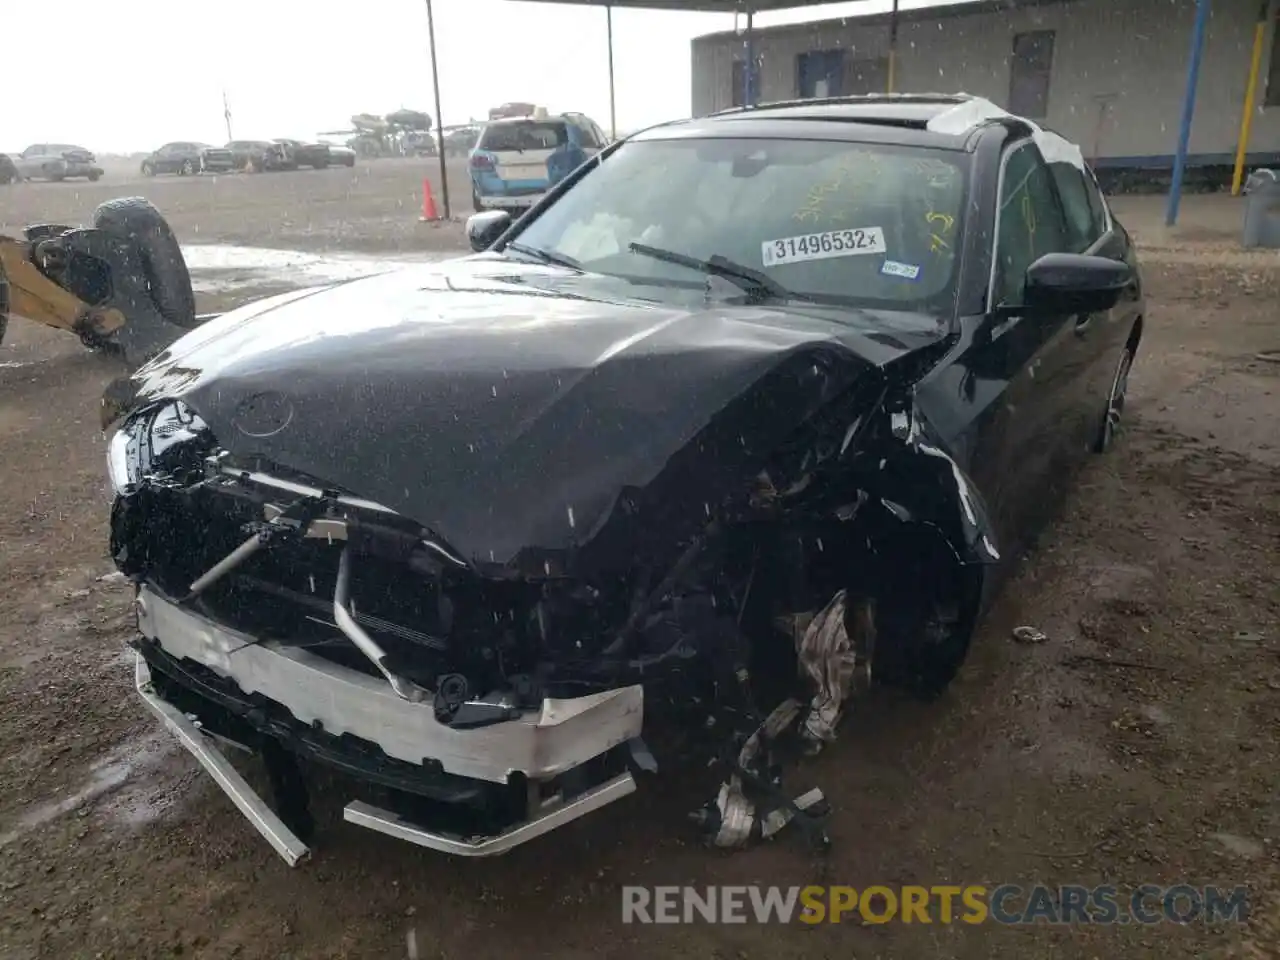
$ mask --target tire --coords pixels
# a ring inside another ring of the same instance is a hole
[[[184,161],[180,169],[180,175],[187,176],[191,176],[197,174],[197,168],[193,160],[187,159],[189,160]]]
[[[88,180],[91,182],[96,182],[101,178],[101,174],[96,171],[88,174]]]
[[[189,272],[179,244],[171,229],[159,211],[143,198],[135,197],[104,202],[94,212],[93,227],[133,242],[139,249],[153,301],[159,313],[168,321],[184,329],[194,329],[197,325],[194,294]]]
[[[1103,412],[1099,432],[1094,444],[1094,452],[1105,453],[1112,447],[1116,434],[1121,422],[1127,396],[1128,381],[1135,355],[1135,346],[1130,342],[1125,347],[1118,362]]]
[[[141,166],[141,173],[147,177],[154,177],[156,173],[154,166],[148,161],[144,161]]]
[[[477,214],[484,211],[478,191],[473,186],[472,195],[472,201],[473,209]]]

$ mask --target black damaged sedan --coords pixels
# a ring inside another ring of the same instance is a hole
[[[849,699],[877,680],[936,697],[956,674],[994,590],[1082,460],[1111,444],[1143,328],[1144,299],[1132,246],[1074,145],[983,100],[960,96],[869,98],[777,104],[660,126],[605,148],[514,224],[500,211],[475,215],[467,226],[476,255],[268,299],[209,321],[137,372],[110,445],[113,557],[138,590],[137,690],[273,846],[292,864],[309,852],[308,763],[341,770],[347,821],[446,853],[479,856],[501,853],[631,793],[690,753],[720,770],[694,818],[710,844],[738,848],[794,822],[823,842],[821,788],[788,783],[786,756],[827,746]],[[260,798],[226,761],[214,738],[263,755],[274,795]]]

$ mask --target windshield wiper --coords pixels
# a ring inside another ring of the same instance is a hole
[[[506,244],[506,248],[533,257],[541,262],[560,266],[580,272],[585,272],[581,264],[574,259],[566,255],[540,249],[515,242]]]
[[[795,300],[812,300],[809,296],[789,290],[763,272],[728,259],[718,254],[704,260],[640,243],[633,242],[628,245],[631,252],[730,280],[748,293],[760,299]]]

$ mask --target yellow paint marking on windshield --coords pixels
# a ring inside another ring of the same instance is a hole
[[[926,213],[925,220],[930,226],[930,252],[936,255],[940,255],[951,250],[950,244],[947,239],[954,228],[955,218],[949,214],[931,210]]]
[[[880,159],[876,154],[868,152],[858,152],[843,159],[841,163],[834,171],[830,180],[816,185],[809,190],[803,205],[793,213],[793,219],[799,222],[809,221],[820,222],[825,218],[831,220],[847,218],[847,213],[838,214],[828,208],[828,199],[832,196],[841,193],[851,181],[856,185],[860,174],[873,181],[880,173]]]
[[[1022,218],[1029,234],[1029,238],[1033,243],[1033,247],[1037,223],[1034,207],[1029,192],[1024,192],[1020,204],[1020,210]]]

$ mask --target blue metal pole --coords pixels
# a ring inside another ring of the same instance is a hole
[[[1192,36],[1185,94],[1172,180],[1166,216],[1166,226],[1172,226],[1176,224],[1180,204],[1185,167],[1193,119],[1199,72],[1210,10],[1211,0],[1198,0]]]
[[[749,107],[755,105],[755,75],[756,67],[754,53],[753,18],[753,11],[748,7],[746,14],[745,49],[746,61],[744,73],[745,80],[744,103]]]

